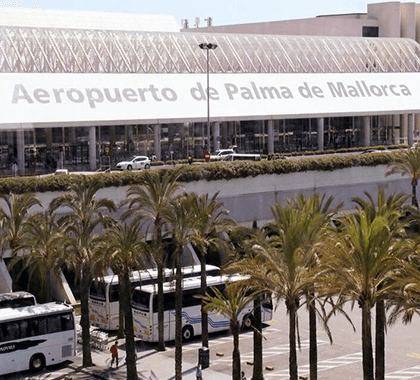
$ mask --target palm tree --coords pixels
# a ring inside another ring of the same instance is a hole
[[[135,221],[130,224],[115,224],[106,230],[103,238],[103,242],[99,245],[96,253],[99,261],[103,260],[105,265],[110,267],[117,276],[118,274],[119,283],[120,305],[123,311],[124,317],[124,326],[126,347],[127,379],[137,379],[135,340],[134,341],[133,318],[131,304],[131,296],[132,290],[130,278],[131,271],[146,268],[146,263],[148,256],[148,248],[146,243],[140,232],[140,225],[139,221]]]
[[[316,272],[319,267],[320,256],[322,252],[317,246],[321,239],[323,231],[331,223],[334,216],[342,206],[341,203],[332,208],[333,197],[327,198],[325,194],[321,195],[317,194],[307,197],[301,194],[296,199],[291,199],[290,206],[300,210],[313,222],[312,226],[313,230],[310,235],[311,237],[310,241],[306,242],[307,256],[310,260],[308,267]],[[315,282],[308,286],[306,295],[309,312],[309,327],[310,345],[309,352],[310,380],[317,380],[317,362],[318,358],[317,349],[317,321],[316,298],[315,294],[316,290]],[[328,330],[327,326],[324,322],[324,327]]]
[[[56,198],[52,200],[49,206],[52,212],[61,208],[65,213],[61,219],[62,224],[66,235],[65,248],[62,253],[64,261],[68,267],[74,268],[76,274],[80,276],[81,318],[83,353],[83,366],[87,367],[92,365],[92,360],[90,348],[90,330],[88,296],[89,286],[92,279],[92,273],[94,265],[92,258],[93,252],[101,240],[98,229],[111,223],[111,218],[103,212],[115,211],[116,207],[112,200],[105,198],[97,199],[97,193],[101,186],[99,181],[95,178],[90,179],[82,176],[78,182],[74,182],[69,188],[70,192]]]
[[[288,200],[287,205],[274,204],[271,208],[274,221],[266,227],[269,235],[268,247],[261,250],[265,263],[265,275],[259,279],[264,286],[270,289],[280,298],[284,298],[289,319],[289,367],[291,380],[298,380],[296,341],[297,311],[301,305],[301,298],[310,294],[314,281],[313,272],[317,270],[316,262],[317,262],[315,246],[320,238],[321,231],[329,217],[328,211],[332,199],[328,199],[324,205],[324,197],[320,197],[317,204],[323,207],[314,209],[318,211],[326,211],[308,215],[308,207],[298,206],[296,201]],[[254,272],[259,276],[259,272]]]
[[[416,193],[416,189],[418,182],[420,178],[420,148],[417,146],[413,148],[406,150],[402,150],[396,153],[396,157],[394,161],[390,163],[390,166],[386,174],[386,175],[390,175],[395,173],[399,173],[403,176],[408,176],[411,178],[412,196],[412,205],[419,210],[419,206]]]
[[[61,250],[63,238],[60,226],[57,220],[57,214],[48,210],[30,216],[25,222],[23,226],[23,238],[20,243],[19,248],[23,250],[24,254],[19,256],[15,256],[10,265],[20,262],[23,262],[23,269],[28,269],[29,273],[29,278],[28,287],[33,274],[36,274],[37,282],[42,285],[44,303],[53,301],[52,292],[54,282],[59,278],[60,269],[59,254]]]
[[[173,259],[175,271],[175,380],[181,380],[182,378],[182,288],[182,256],[186,247],[192,240],[192,236],[197,233],[194,205],[196,198],[195,194],[189,193],[184,193],[171,201],[170,207],[165,214],[165,219],[170,227],[168,233],[171,237],[174,248]]]
[[[362,334],[363,372],[364,380],[374,380],[374,369],[371,324],[371,309],[378,300],[385,300],[396,284],[393,278],[403,264],[400,256],[401,251],[394,248],[395,233],[392,229],[393,218],[383,215],[377,214],[372,217],[371,210],[358,209],[356,215],[347,215],[342,220],[342,226],[340,231],[332,231],[324,248],[327,253],[324,258],[324,263],[331,269],[331,289],[335,284],[336,288],[331,292],[343,295],[354,302],[357,302],[362,311]]]
[[[407,224],[401,220],[404,213],[404,206],[409,196],[402,194],[392,194],[386,198],[385,191],[381,188],[378,192],[377,200],[376,202],[370,194],[365,192],[366,199],[358,197],[352,199],[355,204],[369,214],[372,222],[378,214],[387,218],[390,231],[395,234],[394,239],[399,239],[403,229]],[[386,323],[385,299],[379,299],[376,301],[375,326],[375,380],[384,380],[385,376],[385,339]]]
[[[267,236],[264,229],[258,228],[256,220],[251,228],[242,226],[238,226],[230,233],[231,241],[235,248],[229,261],[223,270],[230,273],[242,273],[250,276],[248,284],[255,289],[260,289],[260,278],[265,276],[265,269],[261,275],[256,275],[256,271],[264,268],[264,262],[263,257],[260,253],[261,249],[267,245]],[[253,371],[252,380],[263,380],[263,342],[261,312],[261,297],[254,298],[254,309],[252,322],[253,332]],[[253,284],[253,276],[258,280]]]
[[[199,255],[201,268],[201,294],[205,294],[207,288],[206,273],[206,258],[208,250],[212,248],[218,250],[222,248],[225,252],[228,248],[228,243],[223,234],[227,232],[233,225],[234,221],[228,218],[228,212],[223,203],[217,200],[218,192],[211,197],[207,194],[201,195],[195,193],[191,193],[193,210],[195,214],[195,220],[197,228],[196,233],[192,238]],[[202,302],[201,314],[202,336],[202,346],[208,348],[208,317],[204,307],[204,303]]]
[[[141,179],[140,184],[130,187],[127,193],[128,198],[127,202],[129,209],[125,217],[143,218],[148,230],[152,230],[154,246],[157,248],[154,254],[154,259],[156,263],[158,275],[158,343],[158,351],[165,351],[164,332],[164,305],[163,290],[165,259],[164,249],[162,243],[162,228],[166,222],[164,218],[165,211],[168,207],[170,201],[174,199],[176,192],[182,187],[177,181],[179,176],[174,170],[162,171],[146,171]]]
[[[2,245],[1,256],[3,256],[5,249],[10,248],[13,254],[16,252],[23,238],[23,226],[25,221],[29,214],[29,210],[33,207],[41,204],[34,193],[26,193],[17,195],[12,193],[8,194],[0,193],[0,200],[4,202],[5,207],[0,208],[0,225],[2,233],[1,240]]]
[[[232,333],[233,339],[232,370],[232,380],[241,380],[241,363],[239,345],[239,338],[240,322],[238,319],[241,312],[253,299],[260,296],[260,292],[254,291],[243,283],[239,282],[226,284],[224,294],[217,288],[211,288],[211,293],[207,292],[204,296],[201,296],[207,311],[213,310],[229,318],[230,322],[230,328]]]

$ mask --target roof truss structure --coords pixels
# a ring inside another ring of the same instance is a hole
[[[202,42],[212,42],[219,46],[210,53],[209,67],[211,72],[224,73],[353,73],[376,72],[420,72],[420,45],[411,39],[342,37],[251,35],[228,34],[152,32],[44,28],[34,27],[20,27],[0,26],[0,72],[7,73],[200,73],[206,71],[206,52],[197,46]]]

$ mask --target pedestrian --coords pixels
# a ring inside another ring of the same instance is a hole
[[[202,380],[202,373],[201,364],[198,364],[196,372],[196,380]]]
[[[112,357],[111,363],[110,367],[112,367],[115,359],[116,363],[116,368],[118,368],[118,341],[114,341],[116,342],[111,346],[110,350]]]
[[[243,370],[241,373],[241,380],[246,380],[245,374]]]

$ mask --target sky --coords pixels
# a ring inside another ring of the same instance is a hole
[[[10,7],[54,9],[63,10],[98,11],[120,12],[127,13],[168,15],[174,16],[180,28],[182,19],[188,19],[190,29],[195,26],[197,17],[199,21],[199,26],[206,26],[206,19],[210,16],[213,20],[213,25],[222,25],[295,19],[316,17],[318,15],[350,13],[367,13],[367,4],[384,1],[348,0],[323,0],[319,1],[309,0],[294,1],[290,0],[129,0],[9,0],[0,0],[0,7]]]

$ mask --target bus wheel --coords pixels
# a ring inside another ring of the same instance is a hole
[[[252,314],[248,314],[243,318],[242,325],[242,329],[250,329],[252,327],[253,323],[253,318]]]
[[[193,331],[193,330],[192,326],[185,326],[182,331],[182,333],[183,341],[186,342],[190,341],[193,337],[194,336]]]
[[[45,365],[45,359],[43,355],[41,354],[36,354],[32,356],[30,360],[30,370],[33,371],[39,371],[43,369]]]

